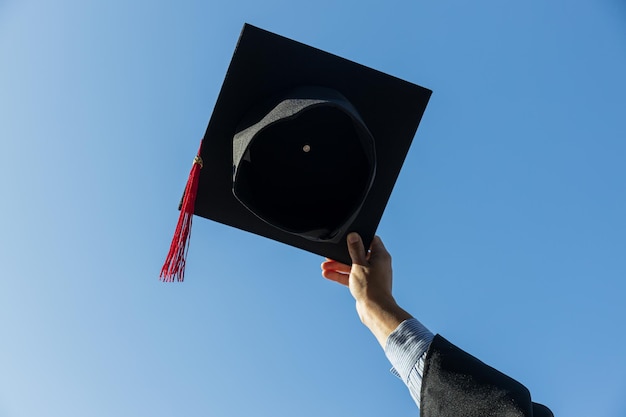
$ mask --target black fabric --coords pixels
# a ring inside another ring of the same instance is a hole
[[[537,403],[533,403],[533,417],[554,417],[553,413],[552,412],[549,408],[542,404]]]
[[[520,383],[486,364],[455,346],[440,335],[436,335],[428,351],[425,363],[421,394],[421,417],[552,417],[550,410],[546,407],[532,402],[529,391]]]

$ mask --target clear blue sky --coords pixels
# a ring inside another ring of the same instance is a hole
[[[205,220],[195,219],[185,284],[162,284],[157,278],[177,220],[177,205],[194,155],[207,124],[242,25],[245,21],[435,90],[378,231],[393,255],[397,301],[432,330],[529,386],[535,400],[548,404],[558,417],[626,416],[626,4],[619,0],[383,2],[331,1],[165,1],[0,0],[0,283],[0,417],[169,416],[416,416],[418,412],[402,383],[388,372],[389,365],[376,341],[359,322],[349,293],[319,276],[320,257]]]

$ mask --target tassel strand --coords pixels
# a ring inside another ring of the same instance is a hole
[[[191,233],[191,229],[198,187],[200,172],[203,166],[202,160],[198,154],[194,159],[190,174],[186,185],[177,225],[166,260],[161,270],[160,277],[161,281],[166,282],[183,282],[186,259]]]

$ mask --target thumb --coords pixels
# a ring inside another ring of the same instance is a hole
[[[347,244],[349,253],[353,264],[364,266],[368,265],[365,249],[361,238],[358,233],[353,232],[347,235]]]
[[[389,253],[385,247],[380,237],[376,235],[373,239],[371,246],[371,251],[369,261],[372,265],[375,263],[383,261],[390,261],[391,257]]]

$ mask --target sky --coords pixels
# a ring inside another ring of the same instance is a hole
[[[376,340],[359,321],[348,290],[320,277],[321,257],[203,219],[195,219],[184,284],[161,283],[158,277],[178,217],[177,205],[192,161],[211,114],[241,28],[247,22],[434,90],[377,232],[394,258],[394,292],[397,302],[433,331],[529,387],[534,400],[548,405],[557,417],[626,416],[626,65],[626,3],[619,0],[381,2],[181,1],[0,0],[0,296],[0,417],[149,416],[415,416],[419,413],[402,382],[389,373],[389,364]]]

